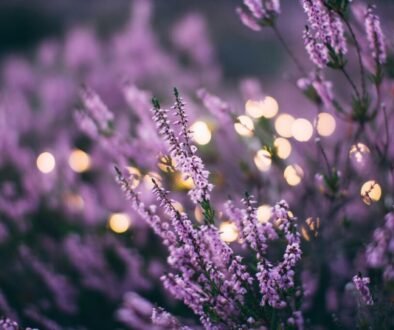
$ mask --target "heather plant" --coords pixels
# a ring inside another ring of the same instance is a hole
[[[391,142],[392,110],[392,54],[390,40],[382,32],[391,29],[389,21],[380,21],[377,7],[357,1],[325,0],[297,2],[305,28],[283,34],[289,21],[288,3],[265,0],[245,0],[236,11],[244,25],[256,32],[271,29],[291,61],[297,71],[266,85],[258,79],[243,79],[237,88],[220,79],[221,71],[201,15],[185,15],[173,26],[168,41],[173,49],[162,47],[152,29],[152,2],[143,0],[133,2],[132,20],[105,43],[88,29],[73,29],[63,42],[53,41],[41,45],[33,61],[15,57],[4,63],[2,73],[0,127],[0,254],[6,267],[0,274],[0,312],[11,319],[0,320],[0,326],[19,329],[16,322],[45,329],[86,328],[175,329],[179,328],[236,329],[368,328],[389,330],[393,325],[393,227],[392,222],[394,149]],[[162,107],[155,95],[166,101],[169,86],[176,84],[182,91],[174,90],[172,107]],[[111,175],[115,163],[116,179],[132,203],[125,203]]]
[[[193,178],[194,187],[189,191],[190,200],[202,208],[204,217],[203,224],[195,226],[186,213],[177,209],[167,190],[163,188],[152,178],[154,193],[159,204],[170,218],[168,222],[162,221],[155,211],[156,207],[152,205],[145,206],[133,188],[133,178],[127,179],[120,169],[116,168],[117,179],[136,211],[140,213],[162,239],[169,251],[168,262],[175,271],[162,276],[164,287],[176,298],[183,301],[198,317],[205,328],[245,328],[265,326],[278,327],[287,324],[296,327],[302,327],[303,320],[298,308],[301,295],[300,287],[295,283],[295,267],[301,257],[300,242],[296,221],[286,202],[282,201],[274,206],[272,219],[265,223],[258,222],[254,198],[247,193],[242,201],[244,208],[238,210],[237,223],[241,234],[254,256],[246,254],[253,261],[246,263],[221,239],[219,229],[214,226],[216,212],[211,203],[210,195],[213,185],[208,182],[209,174],[200,158],[196,154],[197,149],[192,143],[192,133],[189,128],[185,105],[177,89],[174,89],[175,102],[171,109],[176,120],[171,120],[169,109],[162,109],[157,99],[153,99],[153,117],[159,133],[167,143],[168,152],[173,159],[176,168],[187,178]],[[287,243],[282,260],[276,265],[267,258],[268,242],[281,238]]]
[[[147,83],[151,78],[149,70],[159,73],[153,66],[165,59],[168,63],[167,70],[160,70],[161,79],[168,79],[176,70],[185,84],[199,86],[192,78],[194,67],[188,72],[158,43],[150,28],[151,3],[138,0],[133,6],[133,15],[129,24],[105,43],[87,28],[75,28],[67,34],[63,40],[48,40],[38,47],[33,59],[11,56],[2,62],[0,117],[0,179],[0,252],[3,262],[7,265],[0,276],[0,312],[20,324],[33,325],[46,329],[61,329],[65,327],[112,328],[119,326],[116,310],[126,292],[135,291],[146,296],[164,297],[156,276],[165,268],[157,241],[138,218],[127,214],[130,210],[122,201],[121,193],[113,180],[110,170],[113,162],[124,164],[138,158],[138,163],[141,186],[146,185],[145,174],[157,163],[156,154],[157,147],[152,143],[152,152],[143,158],[136,150],[145,146],[145,151],[152,140],[147,132],[151,124],[145,120],[143,111],[148,93],[136,88],[132,82]],[[132,107],[131,115],[136,119],[140,114],[141,122],[137,125],[115,125],[114,116],[95,91],[97,89],[116,110]],[[216,66],[211,52],[198,56],[199,79],[216,80],[219,72],[206,78],[203,72]],[[211,46],[204,33],[204,20],[196,14],[192,19],[199,26],[201,51]],[[127,73],[128,81],[122,78],[126,68],[137,67],[134,63],[138,60],[140,70]],[[125,133],[131,130],[137,132],[138,144]],[[152,55],[145,57],[145,67],[138,59],[141,54]],[[141,254],[152,255],[146,259],[142,258]],[[187,45],[183,45],[183,51],[187,51]],[[6,325],[17,327],[13,322]],[[74,116],[81,129],[75,124]],[[124,93],[118,93],[121,86]],[[136,41],[129,43],[130,38]]]

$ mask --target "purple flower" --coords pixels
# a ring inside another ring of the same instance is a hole
[[[322,0],[303,0],[303,6],[304,10],[307,15],[308,21],[310,28],[306,28],[303,35],[306,49],[313,63],[320,68],[325,67],[329,62],[329,50],[334,52],[338,55],[345,55],[347,52],[347,46],[342,22],[337,13],[327,8]]]
[[[374,304],[368,285],[370,281],[369,277],[364,277],[360,274],[353,276],[353,282],[356,288],[365,304],[369,305],[373,305]]]
[[[381,28],[380,19],[375,13],[376,7],[371,5],[372,6],[368,6],[367,11],[365,15],[365,29],[367,37],[369,43],[369,47],[372,52],[372,56],[376,62],[380,64],[384,64],[387,58],[385,38]]]
[[[208,182],[209,173],[206,169],[200,157],[196,155],[197,148],[191,144],[191,132],[188,127],[188,122],[184,108],[185,106],[178,92],[175,88],[175,105],[171,108],[175,111],[175,115],[178,119],[173,124],[180,127],[178,134],[176,134],[172,126],[168,117],[168,110],[161,108],[159,102],[154,99],[153,104],[153,119],[156,123],[158,132],[168,144],[168,150],[171,156],[175,161],[175,167],[184,175],[184,179],[193,178],[194,187],[189,192],[192,201],[196,204],[206,202],[210,200],[210,193],[214,186]]]
[[[276,16],[280,14],[280,0],[243,0],[244,7],[248,10],[246,10],[240,7],[237,8],[236,11],[244,25],[255,31],[260,31],[263,25],[272,25]]]
[[[329,61],[327,48],[315,38],[312,36],[310,31],[308,27],[306,27],[303,34],[303,37],[306,49],[311,60],[318,68],[323,68],[327,65]]]

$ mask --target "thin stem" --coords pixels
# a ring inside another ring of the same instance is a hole
[[[344,67],[341,67],[340,69],[346,78],[349,83],[352,87],[358,99],[361,99],[360,95],[357,88],[355,84],[347,72]]]
[[[299,71],[305,76],[307,76],[307,74],[305,70],[298,59],[294,54],[290,48],[280,32],[275,24],[274,25],[273,23],[272,28],[276,35],[278,39],[287,53],[296,65]]]
[[[342,13],[338,13],[340,17],[341,17],[348,29],[354,42],[356,50],[358,60],[360,69],[361,82],[362,88],[362,93],[364,97],[366,94],[366,86],[365,71],[361,55],[361,48],[353,29],[350,23],[344,16]]]
[[[330,175],[331,169],[330,162],[329,164],[328,158],[325,152],[323,147],[322,147],[320,139],[316,139],[318,140],[316,141],[319,148],[323,156],[324,161],[327,167],[328,173],[328,175]]]
[[[386,137],[386,142],[384,148],[384,152],[383,157],[386,158],[390,140],[390,136],[388,124],[388,117],[385,104],[382,108],[382,109],[384,117],[384,122]]]

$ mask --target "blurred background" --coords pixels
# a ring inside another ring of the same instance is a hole
[[[219,202],[224,202],[229,191],[238,194],[246,188],[256,189],[266,215],[275,201],[286,197],[301,220],[323,213],[329,221],[338,223],[325,237],[331,248],[322,259],[312,242],[310,246],[311,274],[304,274],[317,294],[310,299],[307,313],[312,323],[333,326],[331,314],[345,306],[343,319],[351,329],[353,305],[342,299],[343,289],[353,274],[357,257],[373,227],[372,218],[382,218],[392,200],[390,196],[376,199],[377,207],[361,201],[358,183],[371,178],[379,179],[382,186],[388,183],[387,177],[373,166],[352,172],[359,182],[350,188],[353,198],[345,212],[332,216],[326,199],[321,204],[313,176],[323,167],[312,139],[317,109],[300,94],[295,85],[300,75],[271,30],[251,31],[241,23],[235,11],[241,0],[137,0],[0,0],[0,60],[1,64],[0,163],[0,259],[5,268],[0,273],[0,315],[9,316],[27,326],[31,325],[44,329],[149,329],[151,301],[194,323],[191,312],[164,292],[159,277],[167,270],[165,249],[145,223],[132,211],[114,181],[113,163],[126,163],[137,177],[144,197],[151,202],[149,176],[160,174],[197,221],[201,216],[184,196],[190,185],[157,161],[163,149],[146,114],[152,94],[159,96],[165,104],[170,104],[172,86],[179,86],[189,104],[191,121],[202,124],[203,132],[199,148],[211,171]],[[255,117],[253,122],[264,130],[261,141],[241,129],[235,136],[233,123],[225,121],[206,110],[196,96],[196,89],[205,87],[229,102],[236,115],[244,114],[246,100],[255,97],[259,99],[270,95],[276,117],[277,111],[307,118],[310,135],[293,139],[292,133],[281,134],[269,119]],[[278,23],[281,33],[308,70],[313,68],[304,49],[302,33],[306,18],[298,1],[283,0]],[[102,137],[80,118],[75,121],[75,110],[98,101],[92,91],[80,90],[84,82],[95,89],[115,115],[116,130],[109,124],[109,135]],[[269,171],[253,157],[266,141],[271,141],[278,133],[291,151]],[[326,137],[327,148],[332,147],[334,161],[345,163],[350,145],[341,144],[351,133],[351,126],[338,120],[335,133],[335,119],[330,115],[334,128]],[[379,14],[385,22],[384,29],[389,38],[394,32],[392,21],[394,0],[377,0]],[[295,162],[304,168],[303,183],[296,170],[292,171],[293,182],[283,178],[284,166]],[[356,220],[357,230],[345,231],[350,228],[347,210]],[[141,91],[124,84],[125,79],[147,91]],[[346,89],[337,88],[338,94],[346,96]],[[344,79],[334,77],[334,83],[342,84]],[[343,160],[337,151],[343,147]]]

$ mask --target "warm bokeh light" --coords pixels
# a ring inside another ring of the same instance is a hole
[[[279,106],[277,102],[273,97],[269,96],[268,96],[261,100],[258,101],[254,100],[248,100],[245,105],[245,110],[248,115],[254,118],[259,118],[264,116],[266,118],[271,118],[275,116],[278,112],[279,108]]]
[[[193,178],[189,177],[185,180],[183,175],[179,172],[178,171],[175,175],[175,185],[177,189],[185,189],[189,190],[193,188],[194,186]]]
[[[324,136],[329,136],[333,134],[336,128],[336,121],[334,117],[329,113],[322,112],[317,116],[316,123],[316,129],[319,135]]]
[[[276,148],[278,157],[282,159],[285,159],[289,157],[291,153],[292,148],[290,143],[287,139],[278,137],[274,141],[274,145]]]
[[[90,162],[90,157],[87,153],[82,150],[78,149],[74,149],[70,154],[68,160],[69,165],[74,172],[81,173],[86,171],[90,168],[91,160]]]
[[[265,204],[260,206],[257,209],[257,217],[259,222],[264,223],[268,222],[271,216],[271,209],[272,209],[270,205]]]
[[[252,119],[250,117],[243,115],[242,115],[237,118],[237,122],[233,124],[236,131],[239,135],[249,137],[253,135],[254,128],[254,124]]]
[[[259,118],[263,116],[263,112],[264,112],[262,104],[262,101],[250,100],[248,100],[245,105],[245,110],[246,114],[254,118]]]
[[[221,239],[226,242],[232,242],[238,239],[238,232],[236,227],[234,223],[226,221],[221,223],[219,229]]]
[[[303,175],[303,171],[301,167],[295,164],[287,166],[284,172],[284,177],[288,184],[292,186],[296,186],[297,185],[301,182]]]
[[[143,181],[145,185],[148,189],[152,189],[154,186],[152,180],[153,179],[155,180],[159,187],[160,186],[161,188],[162,183],[162,179],[160,175],[158,173],[154,172],[149,172],[143,177]]]
[[[306,219],[305,223],[301,228],[301,233],[303,237],[306,241],[310,241],[312,239],[310,238],[315,238],[318,236],[320,225],[320,218],[314,218],[310,217]]]
[[[302,118],[297,118],[292,124],[291,129],[292,135],[297,141],[304,142],[309,141],[313,134],[313,127],[311,123],[306,119]]]
[[[382,193],[382,191],[380,185],[374,180],[369,180],[362,185],[360,193],[363,200],[365,204],[369,205],[373,202],[376,202],[380,200]]]
[[[191,126],[192,136],[193,134],[193,139],[197,144],[201,145],[205,145],[209,143],[211,139],[212,135],[210,130],[208,126],[205,122],[201,121],[197,121]]]
[[[279,106],[277,101],[272,97],[270,96],[266,96],[262,102],[263,106],[263,116],[267,118],[273,118],[277,114],[279,110]]]
[[[55,157],[49,152],[42,152],[37,158],[36,163],[37,167],[41,172],[46,174],[52,172],[54,169],[56,165]]]
[[[175,167],[176,163],[174,159],[169,156],[163,156],[159,158],[158,166],[163,172],[170,173],[175,171]]]
[[[115,213],[111,214],[108,220],[108,224],[110,228],[113,232],[118,233],[118,234],[126,232],[129,228],[131,224],[131,219],[128,214],[124,213]]]
[[[272,161],[270,153],[266,150],[262,149],[257,152],[254,158],[254,162],[257,168],[261,171],[267,171],[270,169]]]
[[[370,150],[365,144],[361,143],[357,143],[353,145],[352,145],[349,152],[349,155],[352,161],[357,165],[363,165],[365,162],[370,152]]]
[[[129,173],[129,178],[131,182],[131,187],[133,188],[137,188],[141,181],[141,177],[142,175],[139,169],[135,167],[131,166],[130,165],[127,169]]]
[[[202,211],[201,206],[199,206],[199,205],[195,207],[194,214],[195,218],[199,223],[203,223],[204,219],[204,216]]]
[[[79,211],[83,210],[84,206],[84,202],[83,198],[79,195],[75,193],[70,192],[64,194],[63,199],[68,208],[69,208],[74,211]]]
[[[289,114],[281,114],[276,118],[274,126],[277,133],[281,136],[286,138],[290,138],[292,135],[292,126],[294,121],[294,117]]]
[[[185,211],[184,210],[183,206],[180,202],[176,201],[172,201],[172,204],[175,209],[179,212],[181,213]]]

